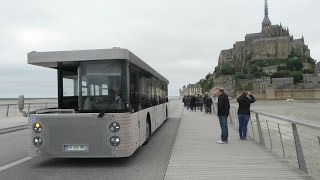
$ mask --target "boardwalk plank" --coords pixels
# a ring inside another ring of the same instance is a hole
[[[299,179],[313,179],[296,168],[289,165],[256,143],[252,140],[243,141],[239,139],[237,131],[229,126],[229,144],[217,144],[216,142],[220,137],[220,129],[218,116],[206,114],[199,112],[191,112],[185,110],[178,132],[177,137],[168,166],[164,180],[194,179],[236,179],[257,180],[261,179],[265,180],[286,179],[294,180]]]

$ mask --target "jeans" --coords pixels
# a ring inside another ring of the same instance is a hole
[[[247,134],[247,127],[250,117],[250,115],[240,114],[238,114],[239,126],[239,132],[240,138],[246,138]]]
[[[227,116],[219,116],[218,115],[221,129],[221,141],[228,141],[228,129],[227,120]]]

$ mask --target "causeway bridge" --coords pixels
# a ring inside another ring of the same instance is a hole
[[[248,140],[240,140],[238,136],[237,125],[236,107],[232,107],[229,119],[229,144],[216,144],[220,137],[220,131],[219,120],[215,113],[209,114],[200,111],[192,112],[184,108],[180,100],[171,100],[169,104],[169,118],[151,137],[148,144],[140,148],[130,158],[108,159],[82,159],[34,158],[28,157],[28,142],[27,119],[15,112],[15,105],[0,105],[0,179],[10,180],[29,179],[137,179],[163,179],[167,180],[190,179],[244,179],[248,180],[287,179],[293,180],[304,179],[320,179],[319,172],[320,150],[319,123],[294,119],[278,115],[252,111],[251,120],[248,127],[249,136]],[[47,102],[41,105],[37,104],[26,104],[30,109],[53,105]],[[217,109],[214,104],[213,110]]]

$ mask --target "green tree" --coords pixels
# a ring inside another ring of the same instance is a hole
[[[253,74],[257,72],[258,72],[258,67],[255,65],[252,66],[251,65],[248,71],[248,73]]]
[[[229,64],[224,64],[221,69],[221,73],[224,75],[230,75],[235,74],[235,70],[233,66]]]
[[[311,69],[306,69],[302,70],[303,74],[311,74],[315,73],[315,69],[313,68]]]
[[[253,73],[254,77],[256,78],[260,78],[266,76],[266,73],[262,71],[257,71]]]
[[[286,64],[288,70],[293,71],[298,71],[302,70],[303,66],[303,64],[301,60],[297,59],[289,59]]]
[[[291,57],[302,57],[302,53],[301,49],[297,48],[293,48],[290,55],[288,56]]]
[[[246,75],[241,73],[237,73],[234,75],[235,79],[245,79],[246,77]]]
[[[289,76],[292,77],[293,77],[294,81],[294,84],[298,83],[303,81],[303,75],[301,71],[294,71],[292,72],[291,72]]]
[[[205,79],[208,80],[209,80],[210,76],[211,76],[210,72],[206,75]]]
[[[284,78],[289,76],[290,75],[290,71],[286,70],[282,70],[277,72],[273,74],[272,74],[271,78]]]

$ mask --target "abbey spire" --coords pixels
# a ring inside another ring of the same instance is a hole
[[[271,22],[268,16],[269,12],[268,11],[268,2],[269,1],[265,0],[265,13],[263,14],[265,14],[262,24],[262,28],[264,29],[265,28],[269,28],[271,26]]]

